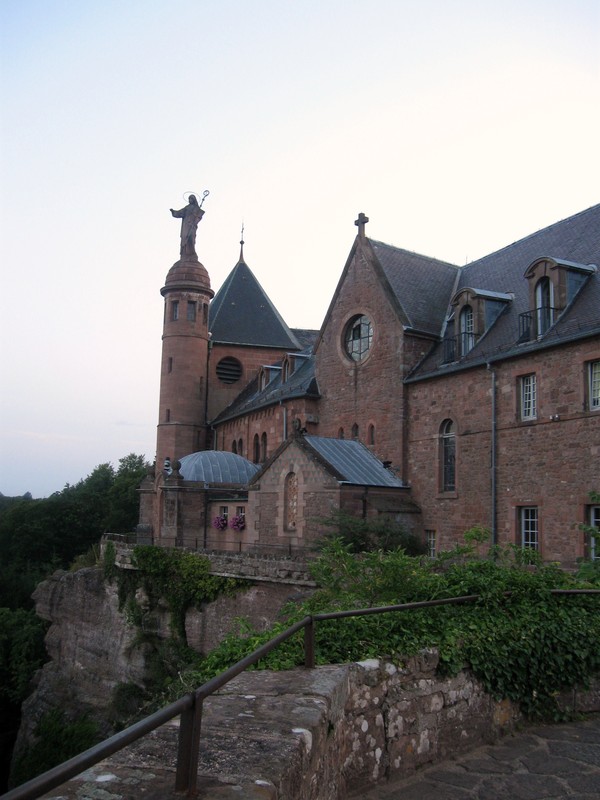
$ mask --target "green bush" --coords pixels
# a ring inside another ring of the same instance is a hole
[[[210,571],[210,562],[206,557],[180,550],[138,545],[133,549],[132,560],[135,570],[115,570],[117,576],[120,607],[125,608],[131,621],[138,625],[143,625],[143,615],[137,607],[135,596],[138,588],[142,588],[147,596],[151,609],[155,609],[160,599],[165,602],[171,615],[171,624],[173,633],[184,642],[186,641],[185,624],[185,616],[187,609],[194,606],[199,608],[205,603],[214,601],[220,594],[232,593],[242,586],[247,586],[247,581],[243,581],[212,575]],[[111,543],[108,542],[106,554]]]
[[[494,554],[497,559],[437,560],[413,558],[400,551],[353,554],[350,546],[338,540],[328,543],[312,570],[321,589],[300,607],[290,607],[288,619],[262,634],[249,629],[228,636],[212,653],[195,661],[180,677],[174,694],[161,694],[161,702],[173,698],[204,683],[307,614],[475,594],[481,595],[477,602],[456,606],[444,606],[318,622],[315,631],[316,664],[339,663],[389,655],[398,662],[428,646],[439,649],[441,671],[452,675],[468,663],[492,696],[520,701],[523,711],[531,717],[557,717],[556,696],[561,690],[579,684],[585,686],[592,675],[600,673],[600,597],[552,596],[550,589],[576,587],[576,579],[553,566],[532,566],[518,562],[510,550]],[[301,631],[262,660],[259,668],[283,669],[303,665],[303,635]]]
[[[339,540],[349,547],[350,552],[359,553],[377,550],[392,551],[400,548],[410,555],[418,555],[426,553],[426,546],[418,537],[406,531],[400,523],[384,515],[373,517],[361,518],[343,511],[335,511],[328,517],[317,520],[327,531],[319,549],[324,545],[325,549],[332,540]]]
[[[101,740],[97,724],[86,715],[70,720],[62,710],[51,710],[43,716],[35,731],[35,742],[16,759],[10,778],[10,786],[17,786],[86,750]]]

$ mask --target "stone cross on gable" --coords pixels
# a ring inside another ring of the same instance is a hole
[[[364,239],[365,233],[365,225],[369,222],[369,218],[362,212],[360,212],[357,219],[354,224],[358,227],[358,232],[360,237]]]

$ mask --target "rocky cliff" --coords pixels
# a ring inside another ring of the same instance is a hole
[[[109,709],[115,688],[120,684],[131,683],[143,686],[148,678],[148,656],[152,649],[147,636],[165,640],[171,636],[170,616],[165,606],[149,609],[144,596],[138,591],[138,601],[145,610],[141,629],[132,623],[119,607],[117,584],[105,581],[101,568],[88,568],[73,572],[58,571],[38,586],[34,594],[37,615],[52,622],[45,640],[50,660],[36,676],[34,691],[23,705],[21,726],[15,749],[16,754],[30,741],[41,718],[49,710],[59,708],[70,718],[87,712],[98,722],[102,735],[109,735],[112,731]],[[260,630],[270,627],[287,601],[303,599],[310,590],[302,587],[248,582],[248,588],[233,595],[223,596],[199,609],[188,609],[185,622],[188,644],[199,652],[206,653],[217,645],[225,635],[236,628],[238,618],[245,617]]]

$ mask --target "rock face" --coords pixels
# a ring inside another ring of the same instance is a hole
[[[41,718],[49,710],[59,708],[69,717],[89,712],[98,723],[102,734],[113,733],[107,712],[114,690],[118,684],[131,683],[143,686],[147,677],[147,656],[151,646],[143,643],[140,630],[120,611],[116,583],[107,583],[100,568],[87,568],[74,572],[58,571],[37,587],[34,596],[37,614],[52,623],[46,637],[46,646],[50,660],[36,676],[34,693],[23,703],[21,727],[15,748],[15,755],[30,741]],[[303,599],[311,590],[303,587],[249,583],[248,588],[228,596],[222,596],[202,608],[188,610],[185,624],[188,644],[200,653],[208,653],[230,632],[237,629],[239,617],[247,618],[258,630],[264,630],[274,622],[285,602]],[[170,615],[165,606],[144,613],[143,632],[166,640],[171,637]],[[138,599],[143,606],[145,600],[138,591]]]
[[[116,684],[124,682],[143,683],[145,676],[145,649],[136,646],[137,629],[119,612],[116,586],[105,583],[101,569],[87,568],[74,572],[58,571],[37,587],[33,596],[36,603],[36,614],[52,623],[46,637],[46,646],[50,660],[36,676],[34,693],[23,703],[21,727],[15,748],[16,754],[31,737],[41,717],[50,709],[60,708],[68,715],[78,716],[86,711],[91,712],[106,732],[110,729],[104,715]]]

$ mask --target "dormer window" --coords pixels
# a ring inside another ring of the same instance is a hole
[[[296,354],[291,353],[287,353],[283,359],[281,368],[282,372],[282,383],[285,383],[296,370],[297,366],[296,359]]]
[[[512,295],[503,293],[471,288],[462,288],[454,297],[452,301],[453,310],[447,321],[447,327],[444,339],[444,364],[464,358],[475,347],[479,340],[491,327],[512,299]]]
[[[268,365],[264,365],[260,367],[259,376],[259,391],[265,390],[270,383],[282,369],[280,366]]]
[[[536,328],[537,336],[542,336],[549,328],[552,324],[554,320],[553,285],[548,277],[544,275],[537,283],[535,289],[535,302]]]
[[[529,282],[529,310],[520,315],[519,324],[519,342],[531,341],[544,336],[567,306],[574,298],[587,279],[597,268],[593,265],[588,265],[547,257],[543,257],[535,260],[526,270],[524,276]]]
[[[471,305],[464,305],[461,311],[459,319],[460,331],[460,339],[459,344],[461,357],[465,355],[474,347],[475,341],[474,316]]]

